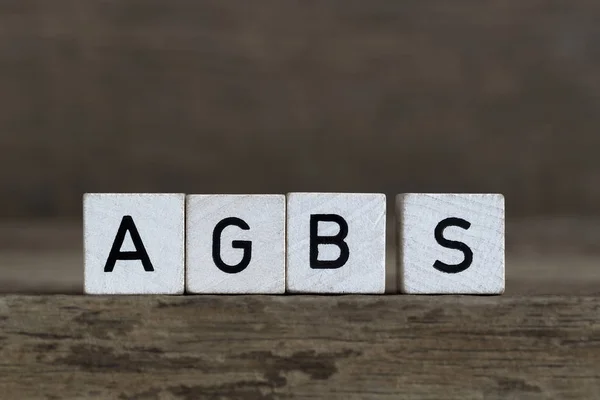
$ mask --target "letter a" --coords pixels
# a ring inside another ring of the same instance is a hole
[[[115,238],[114,242],[105,266],[104,272],[112,272],[115,266],[117,260],[139,260],[141,261],[145,271],[150,272],[154,271],[153,267],[134,222],[131,216],[128,215],[123,217]],[[120,250],[125,239],[125,235],[129,230],[129,232],[136,250],[134,251],[126,251],[124,252]]]

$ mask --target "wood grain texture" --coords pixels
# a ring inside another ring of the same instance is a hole
[[[114,398],[129,399],[283,399],[287,398],[378,399],[594,399],[600,391],[600,261],[597,234],[600,220],[574,219],[507,221],[507,291],[501,297],[423,296],[191,296],[104,297],[49,295],[2,295],[0,299],[0,397],[8,399]],[[0,292],[82,293],[81,224],[56,221],[30,223],[16,222],[0,224]]]
[[[0,384],[3,398],[47,398],[195,399],[200,398],[270,399],[296,398],[383,399],[473,399],[591,399],[600,392],[600,298],[592,297],[330,296],[205,296],[167,297],[1,296],[0,301]]]
[[[406,190],[501,192],[510,198],[512,216],[599,213],[600,146],[598,100],[600,93],[600,52],[596,51],[600,29],[600,3],[593,1],[484,0],[366,1],[325,0],[314,2],[289,0],[225,1],[169,0],[1,0],[0,13],[0,175],[4,193],[0,198],[0,216],[80,216],[80,194],[87,191],[144,191],[202,193],[284,193],[290,191],[381,191],[391,195]]]

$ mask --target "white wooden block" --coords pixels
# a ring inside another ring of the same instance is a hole
[[[186,292],[193,293],[234,294],[276,294],[285,292],[285,195],[188,195],[187,199],[186,256]]]
[[[288,197],[287,230],[288,245],[287,268],[287,291],[293,293],[364,293],[379,294],[385,292],[386,197],[382,194],[334,193],[290,193]]]
[[[500,294],[504,292],[505,284],[505,216],[504,197],[500,194],[415,194],[397,195],[397,201],[399,265],[398,286],[401,292],[409,294]]]
[[[84,199],[84,291],[88,294],[184,294],[184,194],[85,194]]]

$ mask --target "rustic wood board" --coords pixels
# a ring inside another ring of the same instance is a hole
[[[595,398],[600,391],[600,299],[593,297],[550,297],[372,296],[158,296],[132,297],[35,296],[0,296],[0,384],[3,398],[129,398],[136,399],[259,398],[331,398],[496,399]]]

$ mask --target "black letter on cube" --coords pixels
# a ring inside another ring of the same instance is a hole
[[[127,215],[123,217],[119,227],[103,272],[112,272],[115,266],[117,260],[139,260],[141,261],[145,271],[153,273],[154,269],[149,257],[132,217]],[[126,235],[127,231],[129,232],[136,251],[120,251]]]
[[[473,260],[473,252],[465,243],[449,240],[443,237],[444,230],[450,226],[457,226],[466,230],[470,228],[471,224],[464,219],[451,217],[443,220],[435,227],[435,239],[442,247],[463,251],[465,258],[461,263],[454,265],[450,265],[437,260],[435,262],[433,266],[439,271],[446,273],[459,273],[469,268]]]
[[[347,244],[344,240],[348,234],[348,224],[341,216],[333,214],[316,214],[310,216],[310,267],[313,269],[336,269],[345,265],[349,258],[349,248]],[[323,261],[318,259],[319,254],[318,245],[337,245],[340,249],[340,256],[335,260],[329,260]],[[319,222],[332,222],[337,223],[340,227],[339,233],[334,236],[318,236],[318,226]]]
[[[240,241],[238,240],[232,241],[232,247],[238,249],[243,249],[243,259],[236,265],[229,265],[224,262],[220,256],[221,250],[221,236],[224,229],[229,226],[235,226],[243,230],[249,230],[250,228],[246,222],[241,219],[233,217],[229,217],[219,222],[216,226],[213,232],[213,259],[216,266],[222,271],[226,273],[233,274],[243,271],[249,264],[251,260],[251,256],[252,242],[248,241]]]

